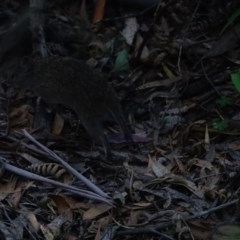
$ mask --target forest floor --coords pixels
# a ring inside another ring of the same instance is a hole
[[[1,164],[0,199],[0,239],[96,239],[196,239],[240,239],[239,211],[240,149],[240,50],[239,46],[240,28],[240,1],[173,1],[94,1],[78,1],[52,0],[47,9],[45,29],[47,45],[53,54],[81,59],[92,67],[101,71],[115,89],[121,101],[136,147],[130,146],[124,139],[118,125],[106,125],[106,133],[111,145],[114,160],[105,159],[101,146],[90,137],[76,117],[68,108],[62,107],[58,112],[50,112],[47,105],[39,104],[38,97],[34,93],[4,83],[0,84],[0,154]],[[0,68],[1,79],[11,78],[16,73],[15,64],[21,65],[31,53],[30,19],[26,24],[26,29],[11,39],[5,37],[29,6],[28,1],[1,1],[0,22],[1,63]]]

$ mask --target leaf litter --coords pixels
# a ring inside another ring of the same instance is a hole
[[[127,144],[115,125],[106,128],[114,157],[112,162],[104,159],[101,149],[82,128],[72,111],[61,106],[51,118],[47,113],[52,106],[43,106],[38,110],[37,97],[31,93],[23,91],[8,83],[15,76],[24,69],[24,62],[18,61],[29,55],[31,49],[28,43],[30,38],[28,28],[21,39],[11,39],[8,30],[30,5],[25,1],[1,1],[0,24],[0,41],[6,42],[6,49],[0,53],[1,61],[0,135],[1,171],[0,195],[2,206],[0,210],[1,218],[0,224],[1,236],[13,239],[239,239],[239,181],[240,177],[239,150],[239,127],[238,120],[240,101],[238,71],[239,73],[238,19],[239,5],[238,1],[180,1],[157,1],[144,11],[138,2],[130,1],[132,8],[128,8],[126,3],[98,1],[96,5],[87,1],[80,2],[60,0],[50,1],[46,19],[46,33],[48,44],[53,52],[82,59],[89,62],[104,73],[116,90],[120,98],[127,118],[134,133],[133,138],[137,146],[133,148]],[[13,66],[13,59],[19,64]],[[18,237],[14,232],[18,229]],[[8,49],[9,45],[15,49]]]

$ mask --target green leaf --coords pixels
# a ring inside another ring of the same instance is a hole
[[[117,56],[116,61],[115,59],[114,70],[115,72],[128,71],[130,68],[128,60],[128,54],[126,50],[125,49],[121,51],[120,51]]]
[[[217,130],[222,131],[226,130],[228,127],[227,123],[223,120],[215,119],[214,121],[213,119],[212,126],[213,128]]]
[[[240,8],[237,8],[239,9],[235,9],[237,10],[232,14],[223,28],[220,33],[220,35],[231,25],[233,24],[236,19],[240,14]]]
[[[232,73],[231,76],[232,83],[233,83],[237,91],[240,93],[240,71],[234,73]]]
[[[226,223],[228,224],[224,224],[217,227],[217,230],[213,235],[211,239],[216,240],[239,240],[240,238],[240,227],[239,223]]]
[[[233,104],[231,99],[225,96],[220,97],[222,98],[217,99],[217,101],[216,101],[220,106],[224,107],[225,106],[229,106]]]

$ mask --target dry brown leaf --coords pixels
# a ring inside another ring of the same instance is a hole
[[[27,218],[31,227],[32,228],[33,228],[35,232],[38,232],[40,228],[40,224],[37,219],[35,214],[32,212],[27,212],[25,215]]]
[[[100,203],[102,204],[98,204],[92,205],[92,206],[89,210],[85,211],[83,215],[83,220],[91,220],[104,213],[111,209],[112,207],[106,204]]]
[[[9,194],[13,193],[15,190],[17,182],[17,178],[12,178],[14,179],[8,179],[10,180],[6,183],[0,183],[0,200],[4,200],[8,195],[9,197]]]
[[[138,207],[136,208],[134,206],[134,209],[144,208],[149,207],[151,204],[152,206],[152,203],[146,202],[137,202],[139,203],[135,203],[132,205]]]
[[[65,214],[67,218],[68,221],[71,222],[72,222],[73,218],[73,213],[70,206],[66,200],[64,196],[56,195],[58,196],[53,196],[52,199],[54,202],[57,208],[59,214]]]
[[[18,207],[19,202],[25,191],[33,185],[34,185],[34,182],[32,181],[27,181],[29,182],[25,182],[19,183],[13,193],[9,195],[8,200],[11,204],[13,206],[16,208]]]
[[[129,226],[133,225],[137,225],[139,221],[139,219],[140,219],[143,214],[144,216],[144,211],[140,210],[138,211],[131,211],[127,224]]]
[[[125,163],[124,162],[124,166],[129,172],[132,171],[134,173],[136,173],[140,175],[144,174],[145,175],[150,175],[148,168],[145,166],[127,165],[129,164]],[[135,183],[133,184],[137,184],[139,183]]]
[[[178,82],[183,78],[179,77],[175,77],[177,78],[167,79],[162,79],[161,81],[157,80],[159,81],[153,81],[145,83],[137,88],[138,90],[142,90],[151,88],[162,87],[168,87],[173,84]]]
[[[31,164],[40,164],[43,162],[33,156],[27,153],[21,153],[20,151],[19,156],[20,156]]]
[[[182,176],[173,174],[169,174],[169,175],[164,177],[155,179],[152,181],[146,184],[145,186],[147,186],[158,183],[165,183],[163,182],[170,183],[176,185],[184,186],[185,187],[199,198],[203,198],[204,195],[202,191],[198,188],[197,187],[194,182],[192,182],[186,179]]]
[[[56,135],[60,135],[63,129],[64,125],[64,120],[59,114],[55,114],[55,116],[53,124],[52,133]]]
[[[9,117],[10,119],[10,124],[11,128],[16,127],[24,127],[28,126],[28,127],[32,125],[33,117],[28,111],[29,107],[28,105],[22,105],[22,106],[15,108],[11,109]]]
[[[193,235],[196,239],[207,239],[211,240],[209,238],[209,234],[211,230],[211,226],[210,224],[206,224],[204,220],[203,223],[201,221],[195,220],[191,220],[193,221],[189,221],[189,225],[191,226],[191,231]]]
[[[205,137],[204,141],[205,143],[205,147],[206,151],[209,151],[210,146],[210,142],[209,129],[207,124],[206,123],[205,133]]]
[[[72,209],[79,209],[79,208],[83,210],[86,210],[90,208],[91,206],[91,204],[90,203],[80,202],[71,197],[65,196],[64,195],[65,200],[71,208]]]
[[[98,228],[96,234],[94,238],[94,240],[101,240],[101,228],[99,223]]]
[[[53,240],[58,238],[61,232],[61,230],[62,224],[66,222],[67,220],[67,216],[65,214],[61,214],[61,215],[54,219],[52,222],[45,226],[44,225],[40,225],[40,228],[43,234],[45,239],[49,240]]]
[[[80,239],[76,236],[69,234],[66,236],[65,235],[65,239],[68,240],[76,240]]]
[[[23,194],[22,188],[18,187],[17,187],[12,195],[11,193],[8,198],[10,203],[11,203],[11,205],[15,207],[16,208],[17,208],[20,200]]]
[[[92,19],[93,24],[97,23],[103,19],[105,8],[105,2],[107,1],[103,0],[97,0],[95,3],[95,7],[93,15],[93,21]]]

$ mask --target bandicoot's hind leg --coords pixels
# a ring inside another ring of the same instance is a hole
[[[105,134],[104,135],[104,130],[103,126],[101,122],[99,122],[99,119],[96,119],[91,121],[89,119],[87,122],[83,122],[83,124],[87,132],[99,143],[101,143],[104,149],[105,154],[105,158],[108,159],[112,159],[112,157],[111,148],[108,140]]]

